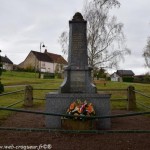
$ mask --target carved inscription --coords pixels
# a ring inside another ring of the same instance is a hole
[[[79,32],[75,32],[72,34],[72,38],[71,53],[71,60],[72,64],[73,64],[78,67],[80,68],[81,67],[87,65],[87,59],[86,61],[87,57],[86,59],[87,56],[86,55],[85,36],[84,32],[80,31],[82,32],[77,31]]]
[[[83,72],[78,71],[76,72],[72,72],[71,77],[71,84],[70,85],[72,86],[70,87],[72,92],[83,92],[83,91],[85,87],[85,73]]]
[[[71,76],[71,80],[74,81],[82,81],[85,82],[83,81],[85,77],[85,72],[79,71],[72,71]]]
[[[74,33],[72,36],[72,52],[74,56],[74,57],[79,58],[81,54],[81,52],[82,54],[84,50],[83,47],[84,41],[83,43],[84,35],[83,33]]]

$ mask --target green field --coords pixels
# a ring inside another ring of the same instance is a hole
[[[38,78],[38,74],[33,73],[8,71],[7,72],[3,72],[2,77],[2,82],[5,86],[16,85],[32,85],[34,89],[58,89],[63,80],[61,79],[40,79]],[[135,90],[141,91],[143,93],[147,95],[150,95],[150,84],[129,83],[113,82],[107,81],[106,85],[105,87],[103,82],[96,82],[95,80],[96,85],[99,90],[100,93],[110,93],[112,94],[111,99],[121,98],[126,99],[127,97],[127,93],[126,89],[131,85],[135,87]],[[18,101],[20,101],[24,99],[24,92],[20,92],[16,94],[15,94],[0,96],[0,106],[5,107],[6,107]],[[127,101],[123,100],[115,101],[116,100],[111,100],[111,108],[114,109],[126,109],[127,107]],[[34,90],[34,95],[33,97],[37,99],[44,99],[46,93],[50,92],[50,90]],[[138,102],[150,107],[150,98],[147,98],[139,94],[136,94],[137,103]],[[21,90],[25,88],[24,86],[15,86],[13,87],[5,87],[5,93],[14,91]],[[43,106],[44,108],[45,101],[43,100],[34,100],[34,105],[35,109],[40,106],[42,107]],[[0,118],[1,120],[7,118],[11,113],[12,112],[2,111],[0,109]],[[140,111],[149,111],[149,110],[139,105],[137,105],[137,110]],[[105,89],[105,90],[110,89],[125,89],[125,91],[101,91]],[[19,108],[23,107],[23,102],[11,107],[12,108]]]
[[[2,73],[1,82],[6,86],[5,89],[4,93],[16,91],[20,90],[25,89],[25,85],[32,85],[34,89],[35,88],[37,89],[54,88],[58,88],[62,81],[61,79],[40,79],[38,78],[38,74],[33,73],[21,72],[9,71],[7,71]],[[18,101],[24,100],[24,92],[25,91],[9,95],[0,96],[0,106],[5,107],[6,107]],[[34,95],[34,98],[44,99],[45,98],[45,94],[49,92],[49,90],[45,91],[46,90],[38,91],[40,90],[35,90],[33,91]],[[1,111],[0,109],[0,119],[4,119],[8,117],[12,113],[8,111]],[[44,106],[44,101],[42,100],[35,100],[34,103],[34,107]],[[19,108],[23,107],[23,102],[11,107],[12,108]],[[13,85],[24,85],[22,86],[11,86]]]

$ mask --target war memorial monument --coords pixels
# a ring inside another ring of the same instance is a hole
[[[83,19],[83,16],[78,11],[73,17],[73,18],[69,23],[69,44],[68,65],[65,69],[65,77],[63,82],[60,87],[58,92],[52,93],[52,92],[47,94],[46,97],[46,112],[51,113],[56,113],[65,114],[66,111],[70,104],[77,99],[87,100],[87,101],[92,103],[94,105],[95,113],[96,111],[96,116],[105,116],[110,115],[110,94],[101,94],[97,93],[97,89],[93,83],[92,84],[92,80],[91,73],[92,69],[88,64],[87,40],[87,21]],[[53,128],[57,129],[61,128],[61,117],[57,116],[46,116],[46,127],[49,128]],[[102,119],[98,120],[97,127],[97,129],[109,129],[111,126],[111,122],[110,118],[105,118],[107,119]]]

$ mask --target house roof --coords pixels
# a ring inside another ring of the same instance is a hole
[[[67,64],[67,61],[60,55],[51,53],[45,52],[54,63]]]
[[[52,62],[54,63],[67,64],[67,61],[60,55],[52,53],[47,52],[47,51],[46,49],[44,53],[33,51],[31,51],[36,57],[39,61]]]
[[[13,63],[6,55],[5,57],[1,56],[1,60],[3,64],[4,63],[13,64]]]
[[[132,70],[117,70],[116,74],[118,74],[120,76],[134,76],[134,74]]]
[[[33,51],[31,51],[36,57],[39,61],[52,62],[52,61],[48,56],[47,54],[39,52]]]

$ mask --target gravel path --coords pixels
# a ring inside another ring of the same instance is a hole
[[[125,133],[125,134],[120,133],[118,134],[75,134],[53,133],[46,133],[38,132],[34,133],[30,132],[23,132],[17,131],[19,132],[11,131],[0,131],[0,146],[5,146],[3,145],[12,146],[21,146],[19,145],[28,146],[35,146],[37,147],[31,148],[33,149],[38,147],[36,146],[43,146],[43,144],[47,144],[49,145],[44,145],[45,147],[47,150],[51,148],[51,145],[53,150],[150,150],[150,133],[148,134],[139,134],[135,133],[129,134]],[[6,127],[37,128],[45,128],[44,120],[44,116],[40,115],[29,114],[23,113],[16,113],[10,117],[1,124],[2,127]],[[131,116],[133,117],[124,118],[120,118],[112,119],[112,130],[130,130],[134,129],[145,130],[150,130],[150,117],[142,116]],[[117,110],[112,112],[112,114],[122,114],[127,113],[127,111],[121,110]],[[50,146],[48,147],[46,148],[46,146]],[[39,148],[42,149],[41,147]]]

